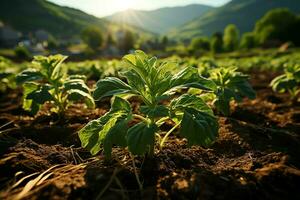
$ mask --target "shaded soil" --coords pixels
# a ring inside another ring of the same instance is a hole
[[[91,157],[89,153],[80,147],[77,131],[89,121],[103,115],[109,108],[108,100],[99,103],[97,109],[93,111],[82,108],[82,105],[76,105],[70,108],[63,122],[55,122],[56,116],[47,112],[47,106],[34,119],[21,109],[21,95],[19,90],[0,95],[0,191],[0,199],[273,199],[300,199],[298,190],[300,183],[300,104],[292,104],[287,94],[274,94],[267,85],[276,74],[252,72],[251,83],[257,92],[257,100],[245,100],[239,105],[232,103],[231,108],[233,114],[229,117],[219,117],[220,128],[218,140],[209,148],[195,147],[188,147],[186,140],[175,136],[170,137],[162,151],[157,148],[154,160],[146,160],[140,157],[132,158],[125,149],[113,148],[113,159],[109,162],[105,160],[101,153],[95,157]],[[138,105],[133,99],[135,111]],[[171,126],[166,124],[166,130]]]

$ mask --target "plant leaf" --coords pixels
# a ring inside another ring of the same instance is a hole
[[[118,94],[129,93],[131,92],[131,87],[119,79],[117,78],[111,77],[109,77],[98,81],[96,85],[96,88],[93,94],[93,96],[95,100],[99,100],[104,97],[111,96]]]
[[[0,80],[4,79],[5,78],[9,77],[13,75],[13,73],[9,72],[0,72]]]
[[[79,79],[80,80],[86,81],[87,79],[88,78],[84,75],[74,74],[73,75],[69,75],[67,78],[67,80]]]
[[[214,104],[217,110],[221,112],[224,116],[229,116],[230,114],[230,100],[227,99],[222,96],[218,96],[215,101]]]
[[[38,71],[35,69],[28,69],[26,70],[25,70],[20,73],[16,76],[16,83],[18,84],[22,84],[26,82],[35,81],[43,79],[43,75]]]
[[[67,91],[68,95],[68,99],[72,101],[78,101],[82,99],[84,99],[86,104],[89,108],[94,108],[95,106],[94,100],[92,96],[88,93],[84,91],[77,89],[71,89]]]
[[[65,81],[63,86],[64,90],[76,89],[89,93],[90,89],[88,87],[84,82],[82,79],[72,79]]]
[[[97,154],[101,149],[103,145],[104,148],[104,153],[108,156],[110,156],[111,150],[113,144],[123,146],[126,144],[125,135],[127,131],[127,123],[130,118],[131,120],[131,110],[128,110],[128,107],[123,105],[130,105],[126,100],[116,97],[112,103],[112,109],[107,113],[103,116],[98,119],[94,120],[90,122],[83,128],[79,132],[79,137],[81,141],[83,147],[88,149],[93,155]]]
[[[175,99],[172,100],[170,104],[170,108],[175,111],[178,110],[182,110],[182,111],[188,108],[192,108],[201,112],[204,112],[208,114],[213,116],[213,112],[212,110],[201,98],[191,94],[184,94],[179,97]]]
[[[112,111],[116,111],[123,110],[129,113],[131,112],[131,108],[130,103],[126,100],[122,98],[116,96],[112,101],[111,109]]]
[[[278,92],[281,93],[282,93],[288,90],[288,89],[292,89],[298,87],[298,84],[296,80],[292,78],[293,79],[288,78],[284,73],[283,75],[281,75],[272,80],[271,85],[273,90]]]
[[[56,80],[62,78],[67,72],[66,73],[62,67],[62,63],[67,59],[67,56],[58,55],[54,55],[53,57],[50,56],[49,60],[53,59],[56,61],[53,64],[53,70],[51,76],[52,79]]]
[[[197,88],[205,90],[215,90],[216,88],[216,84],[212,81],[203,77],[198,74],[198,70],[196,68],[192,67],[186,67],[186,68],[182,70],[173,76],[171,80],[171,87],[188,87]]]
[[[155,133],[158,129],[158,128],[155,124],[149,125],[143,122],[140,122],[129,129],[127,135],[127,142],[129,150],[129,151],[135,155],[144,155],[148,150],[149,152],[149,148],[153,148],[154,144],[155,137]]]
[[[51,94],[50,95],[49,90],[51,89],[48,85],[45,85],[41,86],[37,89],[28,94],[27,93],[26,99],[30,99],[34,102],[38,104],[42,104],[41,105],[48,101],[54,100],[53,99],[53,98]]]
[[[169,110],[166,106],[162,105],[159,105],[154,108],[151,108],[147,106],[140,106],[140,109],[141,113],[142,113],[150,117],[155,117],[153,118],[160,117],[164,117],[169,115]]]
[[[27,95],[38,89],[39,85],[35,83],[30,82],[26,82],[28,83],[23,84],[24,91],[23,92],[23,109],[27,111],[31,111],[29,112],[34,115],[39,111],[40,107],[40,105],[35,102],[34,103],[32,99],[26,99]]]
[[[241,94],[242,97],[247,97],[251,99],[255,99],[256,98],[256,94],[255,92],[247,80],[248,78],[248,76],[243,75],[239,75],[239,73],[238,73],[233,77],[231,77],[229,83],[227,84],[227,88],[231,90],[234,93],[235,90],[237,94]],[[236,100],[238,100],[237,98]]]
[[[57,55],[52,55],[47,57],[43,56],[35,56],[33,62],[31,62],[41,69],[40,70],[41,74],[48,79],[57,80],[65,76],[66,74],[66,68],[62,68],[62,62],[68,57],[59,54]]]
[[[190,146],[195,145],[199,145],[207,147],[208,146],[212,144],[212,143],[216,138],[218,134],[218,123],[215,117],[212,116],[206,113],[198,111],[197,110],[189,108],[185,110],[181,124],[181,126],[180,135],[188,139],[188,145]]]
[[[105,155],[105,156],[109,158],[111,155],[113,145],[117,145],[122,147],[126,147],[127,145],[126,136],[128,129],[128,124],[127,126],[128,120],[121,120],[115,124],[108,132],[105,137],[105,139],[103,143],[103,147]]]
[[[146,88],[145,86],[146,84],[140,76],[140,75],[135,72],[136,71],[131,70],[129,71],[124,72],[121,74],[125,77],[126,77],[128,83],[130,87],[138,92],[138,93],[143,94],[145,93]]]
[[[147,76],[149,72],[149,68],[146,65],[147,60],[148,62],[148,56],[142,51],[135,51],[135,54],[130,54],[123,57],[123,63],[130,68],[140,75],[141,78],[145,81],[147,80]]]

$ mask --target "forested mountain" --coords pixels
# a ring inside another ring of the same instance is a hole
[[[233,0],[223,6],[214,9],[184,25],[177,28],[171,31],[169,35],[172,37],[184,38],[187,39],[196,36],[204,35],[208,36],[216,32],[221,31],[229,24],[235,24],[239,29],[242,33],[250,31],[254,28],[255,22],[259,19],[268,11],[275,8],[283,7],[288,8],[292,11],[296,13],[300,13],[300,0]]]
[[[100,28],[103,32],[107,32],[109,28],[114,31],[124,27],[132,30],[136,32],[143,33],[144,31],[138,28],[129,26],[112,23],[104,19],[100,19],[96,17],[79,10],[67,7],[60,6],[45,0],[0,0],[0,20],[6,25],[10,26],[15,29],[24,33],[32,32],[41,29],[47,31],[53,35],[59,37],[69,37],[78,36],[83,29],[88,26],[96,26]]]
[[[163,33],[173,28],[181,25],[197,17],[201,16],[207,12],[213,9],[213,7],[199,4],[194,4],[186,6],[171,7],[167,7],[149,11],[135,10],[130,9],[125,11],[119,12],[105,18],[111,21],[122,23],[126,23],[130,24],[135,25],[149,31],[156,33]]]

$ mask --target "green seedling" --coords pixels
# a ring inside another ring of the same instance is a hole
[[[208,146],[214,141],[218,133],[218,123],[210,107],[200,98],[194,95],[186,94],[179,96],[174,95],[178,89],[194,87],[207,91],[211,91],[217,89],[215,83],[203,77],[199,76],[197,68],[187,67],[181,71],[173,75],[168,69],[173,68],[174,63],[159,63],[155,57],[150,58],[143,51],[137,51],[133,54],[127,55],[123,58],[123,64],[128,70],[121,74],[127,81],[125,82],[120,79],[113,77],[109,77],[98,81],[93,95],[95,100],[100,100],[105,97],[113,96],[110,111],[98,119],[92,121],[79,131],[79,136],[83,147],[87,149],[94,155],[103,150],[106,157],[110,158],[113,145],[127,147],[130,152],[135,155],[147,155],[151,158],[154,153],[156,140],[161,148],[162,148],[167,138],[177,127],[181,126],[179,133],[180,136],[187,138],[189,145],[197,145]],[[124,97],[129,96],[138,96],[142,102],[138,114],[133,113],[130,102]],[[172,120],[175,125],[163,136],[161,135],[160,126],[168,120]],[[129,126],[132,122],[136,125]]]
[[[281,75],[272,80],[272,81],[270,84],[273,90],[280,93],[289,92],[290,95],[292,100],[297,100],[297,95],[299,94],[300,90],[299,83],[300,85],[300,66],[299,64],[295,64],[293,65],[286,65],[284,70],[284,74]]]
[[[1,56],[0,57],[0,91],[2,92],[6,92],[8,88],[9,89],[15,89],[16,87],[15,77],[16,71],[11,62],[11,61]]]
[[[33,61],[33,63],[37,68],[27,69],[18,74],[16,78],[16,82],[23,85],[24,90],[23,95],[23,108],[28,111],[29,111],[34,115],[39,111],[41,107],[44,103],[49,102],[53,105],[52,111],[59,114],[60,117],[62,117],[69,105],[73,102],[84,100],[86,105],[91,108],[94,108],[95,104],[88,87],[85,83],[84,76],[76,75],[68,76],[66,69],[62,67],[62,63],[67,57],[60,55],[53,56],[46,57],[42,56],[36,56]]]
[[[230,101],[234,100],[240,103],[245,96],[251,99],[255,99],[256,94],[251,86],[248,81],[248,76],[240,72],[238,72],[236,67],[229,67],[227,68],[220,68],[212,69],[209,73],[209,77],[217,86],[213,91],[213,103],[218,112],[219,112],[226,116],[230,115]]]

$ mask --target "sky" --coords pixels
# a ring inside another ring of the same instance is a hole
[[[195,3],[216,6],[220,6],[231,0],[47,0],[55,3],[60,5],[67,6],[79,9],[95,16],[102,17],[113,14],[113,13],[130,9],[151,10],[163,7],[181,6]]]

